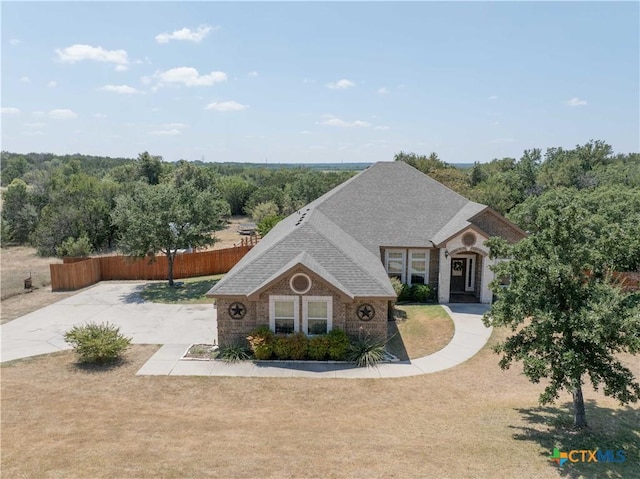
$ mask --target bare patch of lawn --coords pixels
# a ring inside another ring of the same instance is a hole
[[[393,354],[401,360],[413,359],[435,353],[447,345],[453,336],[454,332],[453,322],[444,309],[438,305],[395,305],[395,321],[390,321],[388,326],[390,339],[387,344],[387,350]]]
[[[1,280],[1,299],[4,300],[10,297],[25,293],[24,284],[24,279],[28,278],[31,272],[32,280],[32,284],[34,288],[43,288],[51,284],[49,264],[54,263],[59,263],[63,262],[59,258],[38,256],[35,248],[20,246],[12,246],[0,248]]]
[[[503,372],[497,365],[498,357],[486,348],[468,362],[440,373],[400,379],[370,380],[283,378],[138,377],[135,373],[156,350],[155,346],[135,345],[126,353],[124,365],[101,372],[79,369],[71,351],[15,362],[2,368],[2,431],[1,444],[3,477],[24,477],[231,478],[405,478],[428,477],[448,478],[581,477],[640,477],[637,408],[621,408],[601,394],[585,390],[591,430],[582,434],[567,430],[564,425],[570,418],[569,395],[563,395],[555,409],[538,408],[536,402],[543,385],[532,385],[514,368]],[[563,449],[573,445],[594,445],[604,448],[615,445],[625,448],[629,459],[623,464],[570,464],[561,470],[549,460],[553,446]],[[636,360],[633,372],[640,373]]]
[[[0,273],[1,277],[0,286],[2,306],[0,310],[0,320],[2,324],[70,296],[76,293],[51,293],[49,264],[62,262],[59,258],[38,256],[34,248],[21,246],[12,246],[0,248]],[[24,279],[28,278],[31,272],[33,290],[24,290]]]
[[[240,235],[237,231],[238,225],[242,223],[249,223],[253,221],[249,216],[232,216],[228,221],[226,227],[222,230],[216,232],[215,235],[217,241],[210,249],[219,249],[232,247],[240,244],[243,239],[247,239],[247,236]]]

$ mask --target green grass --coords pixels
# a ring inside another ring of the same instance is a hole
[[[209,276],[182,279],[177,281],[185,283],[181,286],[177,287],[170,287],[167,282],[149,284],[139,295],[145,301],[157,303],[182,304],[211,304],[214,300],[205,296],[205,295],[224,275],[213,275]]]

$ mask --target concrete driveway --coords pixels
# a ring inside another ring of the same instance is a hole
[[[160,304],[143,302],[138,294],[146,283],[124,283],[104,282],[73,296],[4,324],[0,326],[1,345],[0,358],[2,362],[71,348],[62,337],[72,326],[92,321],[99,323],[108,321],[120,327],[120,331],[125,335],[133,338],[133,343],[142,344],[188,344],[204,342],[209,343],[217,342],[217,329],[216,312],[212,304],[180,305]]]

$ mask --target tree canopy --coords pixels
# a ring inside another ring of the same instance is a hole
[[[127,255],[141,258],[147,256],[154,258],[158,252],[165,254],[168,260],[168,272],[169,284],[173,286],[173,264],[179,249],[196,248],[210,245],[215,242],[214,232],[222,228],[229,213],[229,205],[213,193],[208,191],[198,191],[191,183],[178,188],[169,182],[156,185],[141,184],[132,194],[117,196],[115,207],[112,213],[112,220],[120,232],[119,247]]]
[[[596,214],[586,206],[595,206],[594,198],[582,196],[571,190],[554,191],[521,205],[517,215],[532,233],[514,246],[493,237],[489,242],[492,257],[509,258],[493,267],[497,278],[490,286],[498,298],[485,317],[485,324],[497,327],[507,326],[513,333],[494,349],[502,355],[500,366],[507,369],[514,361],[522,361],[524,374],[535,384],[544,379],[546,386],[539,399],[543,404],[555,401],[563,389],[572,392],[574,400],[575,426],[587,426],[582,390],[587,377],[595,389],[603,385],[604,393],[618,399],[623,405],[640,399],[640,387],[632,373],[616,356],[620,352],[638,353],[640,349],[640,292],[624,292],[611,273],[621,264],[619,255],[610,253],[612,233],[622,249],[638,240],[624,233],[625,226],[611,233],[611,225],[605,218],[608,213]],[[500,280],[505,277],[511,278],[508,286],[502,286]],[[610,210],[606,205],[600,205],[599,211]]]

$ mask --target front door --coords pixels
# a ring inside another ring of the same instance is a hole
[[[452,258],[451,265],[451,272],[450,293],[465,293],[465,279],[467,276],[467,258]]]

